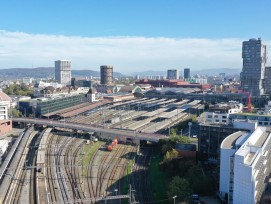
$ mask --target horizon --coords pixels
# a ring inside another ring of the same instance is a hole
[[[263,44],[267,44],[267,49],[271,47],[271,29],[268,29],[268,9],[271,5],[269,1],[265,0],[260,4],[250,4],[248,0],[245,4],[233,0],[216,2],[209,0],[202,2],[198,0],[191,2],[173,0],[169,2],[164,0],[128,2],[121,0],[117,2],[110,1],[102,2],[81,0],[80,4],[72,1],[68,1],[64,3],[50,0],[38,3],[32,0],[22,2],[14,0],[17,2],[4,2],[0,10],[0,69],[16,67],[53,67],[56,59],[66,59],[71,60],[73,70],[85,69],[98,70],[101,64],[112,64],[116,72],[124,72],[128,73],[147,70],[160,71],[171,69],[180,69],[188,67],[194,70],[227,68],[242,68],[242,42],[251,38],[261,37]],[[261,11],[254,15],[250,13],[256,11]],[[66,10],[60,14],[61,9]],[[269,60],[271,57],[271,52],[269,52]]]

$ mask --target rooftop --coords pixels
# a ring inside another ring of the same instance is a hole
[[[6,94],[4,92],[0,91],[0,102],[3,101],[10,101],[11,103],[11,98]]]
[[[248,133],[244,131],[239,131],[237,132],[236,132],[230,135],[226,138],[225,138],[221,144],[221,148],[226,149],[234,149],[236,141],[241,137],[246,134]]]

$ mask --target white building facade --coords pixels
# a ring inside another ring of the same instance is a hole
[[[56,81],[64,86],[69,85],[71,85],[71,61],[67,60],[58,60],[56,61],[55,62],[55,79]]]
[[[224,103],[216,104],[214,108],[207,112],[205,112],[205,122],[212,123],[229,124],[230,120],[229,119],[229,114],[242,112],[243,108],[243,104],[233,101],[229,101],[228,103]]]
[[[229,202],[227,203],[238,204],[251,204],[260,203],[263,193],[266,189],[266,181],[271,171],[271,155],[270,151],[271,147],[271,129],[264,127],[259,127],[252,133],[240,131],[232,134],[223,140],[221,144],[220,171],[220,196]]]

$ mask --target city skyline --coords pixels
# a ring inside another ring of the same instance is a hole
[[[80,1],[80,4],[70,1],[65,3],[49,1],[37,3],[33,1],[22,2],[18,1],[2,3],[0,15],[0,69],[18,67],[53,67],[53,62],[57,59],[67,59],[72,61],[73,65],[72,69],[84,69],[99,70],[100,64],[112,64],[117,72],[128,73],[136,71],[155,70],[160,71],[170,69],[182,69],[189,66],[193,70],[216,68],[242,68],[242,42],[251,38],[261,37],[267,48],[271,47],[271,30],[267,28],[268,20],[268,9],[271,3],[265,0],[260,4],[254,4],[230,1],[226,2],[196,1],[192,2],[176,1],[150,1],[146,2],[142,1],[132,2],[121,1],[115,2],[111,1],[101,2]],[[251,12],[259,10],[260,7],[261,11],[251,16]]]

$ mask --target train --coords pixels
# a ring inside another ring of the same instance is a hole
[[[107,150],[110,151],[112,151],[114,148],[115,147],[118,145],[118,140],[117,139],[113,139],[112,143],[107,146]]]

